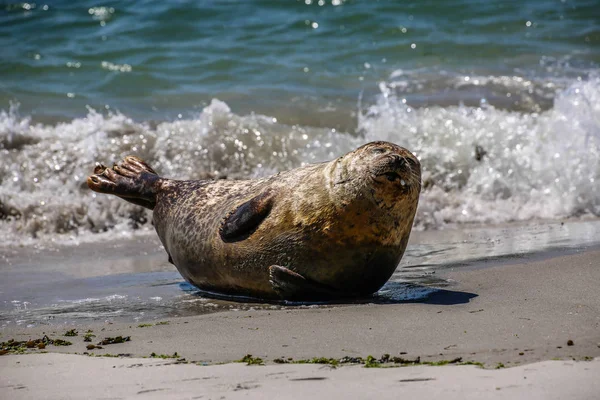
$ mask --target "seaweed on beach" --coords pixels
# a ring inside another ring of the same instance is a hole
[[[72,329],[67,331],[66,331],[63,336],[71,337],[78,336],[78,332],[74,329]]]
[[[180,357],[177,352],[175,352],[171,355],[161,354],[157,354],[153,352],[152,352],[150,356],[150,358],[172,359],[179,359]]]
[[[72,342],[60,339],[52,339],[51,342],[54,346],[67,346],[72,345]]]
[[[292,361],[292,363],[299,364],[321,364],[334,366],[334,367],[339,365],[340,361],[339,360],[334,358],[318,357],[314,357],[311,359],[309,359]]]
[[[96,335],[94,335],[92,330],[88,330],[84,335],[84,342],[91,342],[93,337],[96,337]]]
[[[160,321],[153,324],[151,323],[143,323],[138,325],[137,327],[140,328],[148,327],[165,325],[169,325],[171,323],[168,321]]]
[[[248,365],[264,365],[264,363],[263,359],[258,357],[254,357],[250,354],[246,354],[242,359],[236,361],[236,362],[245,363]]]
[[[73,344],[68,341],[60,339],[52,339],[45,335],[42,338],[23,341],[18,341],[11,339],[5,342],[0,342],[0,355],[11,354],[24,354],[29,350],[33,350],[37,349],[41,350],[46,348],[47,345],[62,346],[68,346]]]
[[[400,357],[394,357],[390,358],[390,361],[396,364],[407,365],[417,365],[421,363],[420,357],[416,357],[415,359],[407,359]]]
[[[346,356],[338,359],[334,358],[320,357],[315,357],[308,359],[303,359],[295,360],[291,357],[287,358],[281,357],[274,359],[273,362],[277,364],[322,364],[336,367],[342,364],[357,365],[364,365],[365,368],[383,368],[409,366],[424,365],[433,366],[456,365],[474,365],[483,368],[484,364],[474,361],[463,361],[462,356],[449,360],[427,361],[423,361],[418,357],[411,359],[384,354],[379,358],[370,355],[365,358],[361,357],[356,357]],[[248,362],[254,360],[254,356],[248,355],[237,362],[247,362],[250,366],[252,364]],[[262,365],[263,359],[258,359]]]
[[[107,337],[98,343],[99,346],[101,346],[113,344],[117,344],[126,342],[131,341],[131,337],[129,336],[117,336],[115,337]]]
[[[354,357],[346,356],[340,359],[339,358],[339,363],[344,364],[364,364],[364,359],[361,357]]]
[[[383,363],[373,357],[374,356],[368,355],[364,363],[364,367],[367,368],[378,368],[382,367]]]
[[[91,357],[100,357],[119,358],[127,358],[132,357],[132,353],[126,353],[112,354],[108,353],[102,354],[96,354],[84,352],[83,354],[88,356]]]

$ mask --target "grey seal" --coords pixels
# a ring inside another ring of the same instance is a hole
[[[395,144],[380,141],[368,143],[332,161],[304,166],[261,179],[237,180],[174,180],[161,177],[145,162],[134,156],[127,156],[121,163],[109,168],[99,163],[87,181],[88,186],[96,192],[112,194],[152,210],[155,229],[171,261],[187,281],[201,289],[225,294],[270,299],[303,300],[324,300],[366,296],[376,292],[392,275],[404,254],[411,230],[421,188],[421,170],[419,161],[411,152]]]

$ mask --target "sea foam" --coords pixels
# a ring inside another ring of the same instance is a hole
[[[413,108],[400,97],[384,91],[376,104],[360,117],[359,124],[367,140],[380,139],[400,143],[415,152],[422,163],[424,188],[417,217],[418,225],[437,227],[448,222],[503,222],[536,218],[549,219],[600,214],[600,192],[597,184],[600,172],[600,79],[594,78],[585,81],[575,81],[564,90],[557,93],[553,106],[549,110],[537,113],[527,113],[497,109],[483,102],[479,107],[458,106]]]
[[[16,104],[0,113],[0,237],[3,242],[26,242],[97,240],[107,234],[131,235],[140,230],[150,230],[150,212],[110,196],[98,195],[88,190],[85,181],[97,161],[111,164],[132,153],[142,157],[164,176],[185,179],[258,177],[305,164],[332,159],[370,140],[388,140],[406,147],[418,155],[423,167],[423,189],[416,221],[418,228],[435,228],[454,223],[487,222],[496,223],[534,219],[556,219],[568,217],[595,216],[600,215],[600,195],[597,184],[600,172],[600,78],[574,79],[555,94],[552,105],[544,111],[528,112],[496,108],[481,100],[479,105],[439,106],[414,106],[390,85],[399,78],[393,75],[388,82],[384,82],[375,102],[359,112],[356,134],[338,132],[334,129],[280,124],[275,117],[260,115],[237,115],[225,103],[216,99],[193,118],[157,123],[136,121],[120,113],[102,114],[90,108],[86,117],[52,125],[32,122],[30,116],[20,116]]]

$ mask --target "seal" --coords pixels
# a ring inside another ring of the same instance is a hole
[[[330,162],[308,165],[264,178],[248,180],[174,180],[161,177],[145,162],[134,156],[127,156],[121,163],[110,168],[99,163],[87,181],[88,186],[96,192],[112,194],[133,203],[153,210],[153,220],[156,231],[173,264],[187,281],[203,290],[232,295],[271,299],[302,300],[322,300],[365,296],[374,293],[391,277],[406,249],[421,190],[421,172],[419,160],[406,149],[394,144],[382,141],[369,143]]]

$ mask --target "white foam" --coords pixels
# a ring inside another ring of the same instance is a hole
[[[195,117],[152,125],[135,121],[122,114],[102,114],[90,109],[86,117],[55,125],[33,124],[29,117],[19,115],[17,106],[12,105],[8,111],[0,111],[0,238],[1,242],[40,245],[54,241],[74,243],[119,235],[129,236],[150,231],[150,213],[121,200],[91,192],[84,183],[97,160],[109,164],[133,153],[145,159],[164,176],[185,179],[212,177],[256,177],[308,163],[331,159],[367,141],[383,139],[398,143],[414,151],[423,163],[424,187],[416,222],[420,227],[438,227],[448,223],[475,222],[500,222],[538,218],[556,218],[600,214],[600,199],[597,182],[600,177],[600,78],[593,76],[581,81],[574,79],[555,95],[553,107],[543,112],[519,112],[495,108],[484,103],[477,107],[458,106],[413,108],[399,92],[390,89],[390,81],[381,85],[382,92],[375,103],[358,116],[358,129],[363,137],[338,132],[333,129],[283,125],[271,116],[234,114],[224,102],[215,100]],[[475,159],[476,147],[485,154],[480,161]],[[395,75],[393,82],[402,77],[404,73]]]
[[[450,222],[500,222],[538,218],[558,218],[583,215],[600,215],[600,194],[597,183],[600,175],[600,79],[595,77],[585,81],[575,81],[565,90],[558,93],[551,109],[541,113],[524,113],[497,109],[491,106],[469,107],[464,106],[413,108],[393,93],[384,92],[376,104],[359,118],[359,125],[368,140],[387,140],[398,143],[414,151],[422,162],[424,189],[417,217],[418,223],[423,226],[438,226]],[[486,152],[479,162],[476,158],[477,145],[480,153]]]
[[[20,117],[17,105],[12,104],[9,111],[0,111],[0,225],[0,239],[5,243],[36,244],[55,241],[74,243],[102,238],[104,230],[128,236],[140,228],[149,230],[150,212],[110,196],[97,195],[87,188],[85,180],[98,160],[107,164],[119,161],[128,154],[135,154],[146,160],[164,176],[185,179],[228,176],[233,177],[260,176],[297,166],[303,163],[325,160],[353,147],[352,140],[339,140],[340,135],[327,129],[293,127],[277,124],[274,118],[257,115],[241,116],[232,113],[225,103],[215,100],[195,118],[161,123],[156,126],[137,122],[121,114],[101,114],[90,108],[86,117],[54,125],[33,124],[28,116]]]

